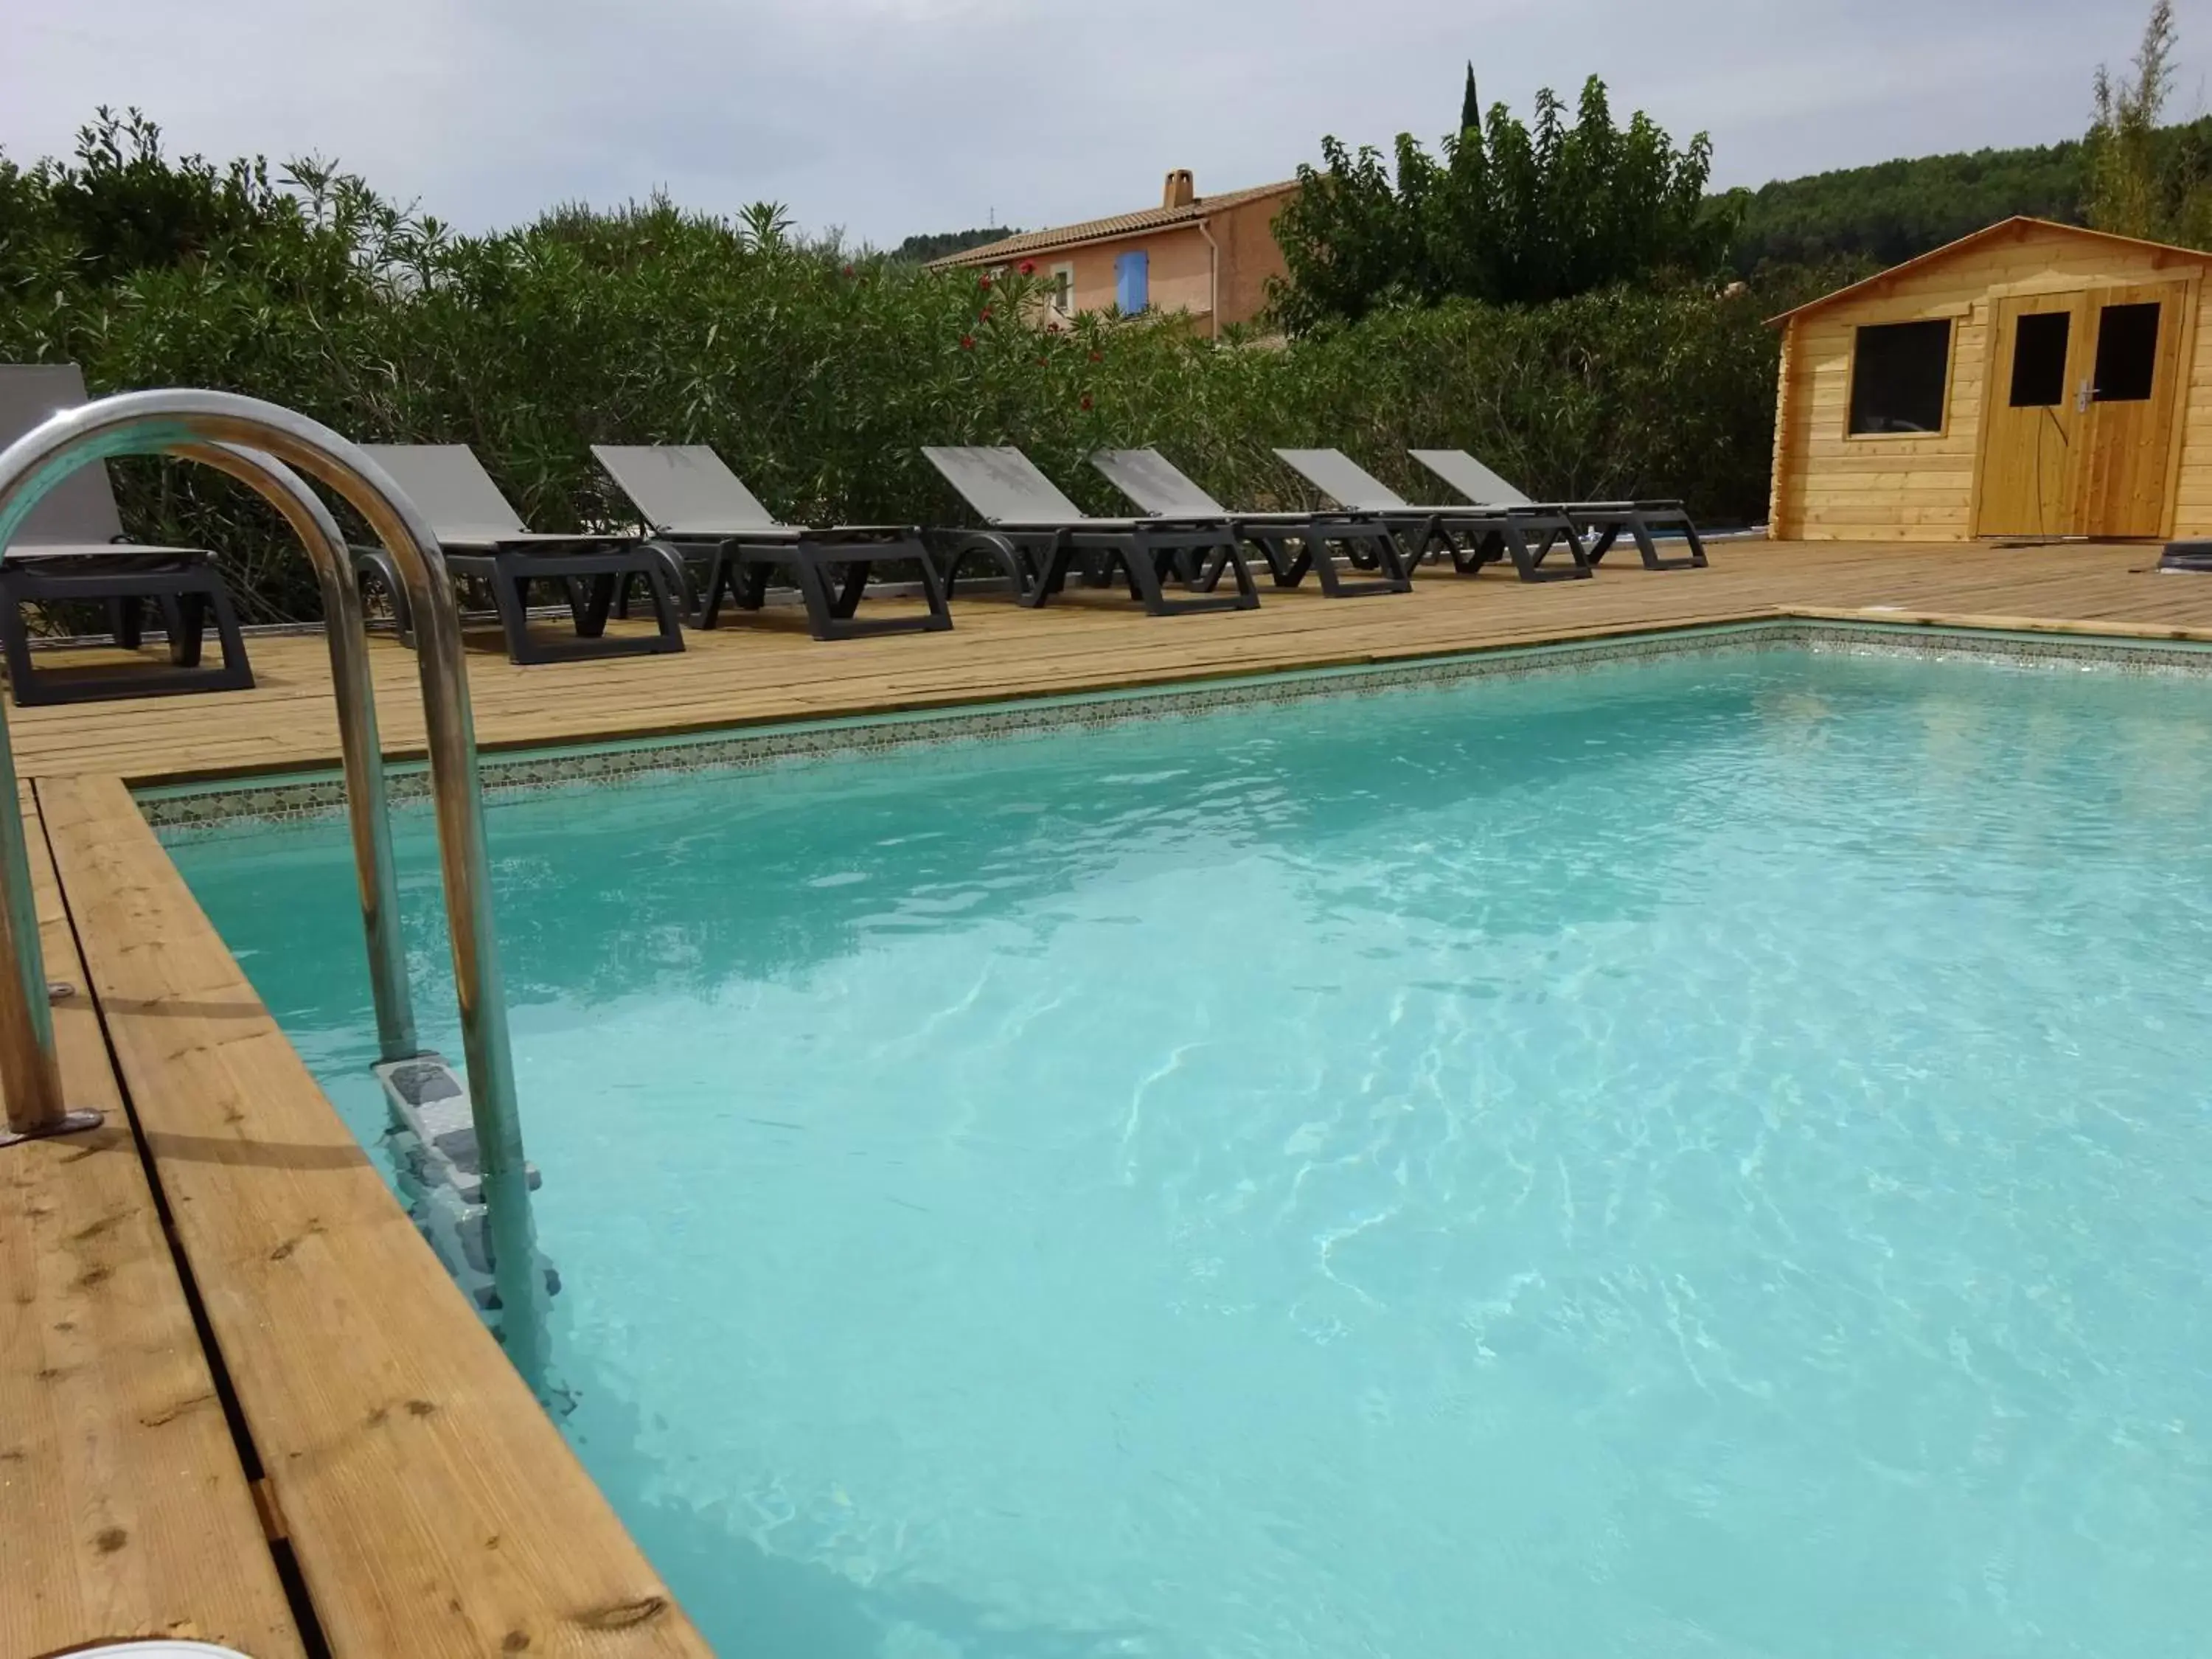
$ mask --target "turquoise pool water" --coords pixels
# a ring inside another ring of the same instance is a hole
[[[555,1332],[574,1445],[720,1650],[763,1659],[1088,1659],[1091,1656],[1828,1656],[2198,1655],[2212,1623],[2212,683],[1784,653],[1660,663],[520,799],[493,809],[500,918],[543,1242],[564,1276]],[[176,858],[258,987],[368,1142],[382,1128],[341,823],[183,839]],[[453,1054],[428,819],[410,815],[401,848],[422,1010]]]

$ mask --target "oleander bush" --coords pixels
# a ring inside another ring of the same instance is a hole
[[[1680,495],[1716,524],[1764,516],[1778,339],[1762,319],[1822,286],[1826,276],[1771,279],[1758,288],[1606,289],[1552,304],[1514,308],[1464,301],[1379,310],[1354,325],[1300,340],[1201,341],[1171,318],[1092,316],[1050,328],[1032,276],[927,272],[905,261],[798,237],[770,205],[723,221],[657,200],[609,213],[566,206],[513,232],[472,237],[391,204],[360,179],[309,161],[274,177],[264,164],[167,157],[150,122],[101,112],[70,160],[19,167],[0,156],[0,361],[76,360],[95,392],[181,383],[239,391],[292,406],[362,441],[462,441],[472,445],[534,526],[567,528],[618,515],[587,455],[592,441],[711,443],[775,510],[795,520],[959,522],[960,508],[916,453],[924,442],[1018,442],[1087,507],[1116,506],[1082,460],[1097,446],[1156,444],[1224,501],[1258,507],[1303,499],[1269,454],[1271,445],[1340,445],[1417,496],[1437,492],[1408,475],[1406,447],[1465,445],[1540,496]],[[257,500],[204,469],[141,459],[115,465],[127,523],[140,538],[216,548],[252,619],[313,617],[318,597],[303,556]]]

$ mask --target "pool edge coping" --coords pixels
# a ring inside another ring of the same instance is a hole
[[[1980,656],[2041,667],[2071,662],[2185,674],[2212,674],[2212,633],[2182,629],[2152,632],[2100,623],[2061,627],[2016,618],[1936,617],[1878,609],[1828,610],[1808,607],[1712,622],[1654,626],[1393,658],[1372,658],[1249,672],[1177,676],[1088,690],[960,701],[796,719],[781,718],[483,750],[478,757],[487,799],[502,799],[598,783],[640,782],[702,771],[758,769],[773,764],[1116,725],[1146,718],[1505,678],[1578,672],[1616,663],[1778,648],[1863,648],[1877,654]],[[162,842],[264,823],[317,821],[343,811],[343,775],[334,763],[131,785],[132,799]],[[428,799],[427,763],[410,757],[386,760],[387,787],[396,805]]]

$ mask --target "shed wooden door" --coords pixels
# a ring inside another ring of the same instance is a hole
[[[2077,291],[2006,298],[1994,306],[1992,377],[1984,427],[1977,534],[2054,536],[2076,533],[2078,453],[2085,412],[2075,405],[2091,362],[2089,295]]]
[[[2157,537],[2164,526],[2181,366],[2180,350],[2191,289],[2186,283],[2170,283],[2093,290],[2087,296],[2093,343],[2087,374],[2077,376],[2075,401],[2083,422],[2077,477],[2079,534],[2109,537]]]

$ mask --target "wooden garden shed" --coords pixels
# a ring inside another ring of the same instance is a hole
[[[1770,519],[1776,538],[1961,541],[1984,536],[2179,538],[2212,536],[2212,331],[2201,320],[2209,254],[2022,216],[2006,221],[1784,314]]]

